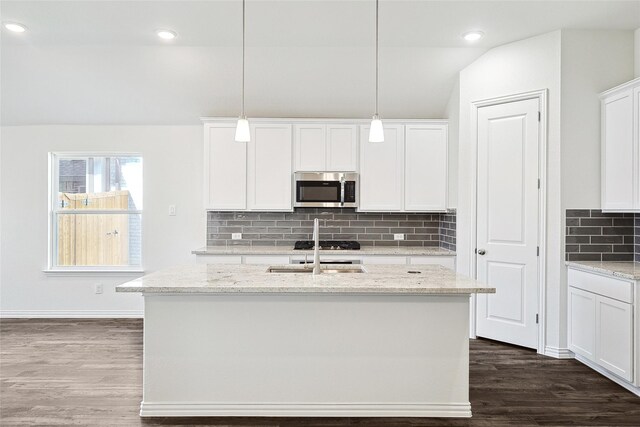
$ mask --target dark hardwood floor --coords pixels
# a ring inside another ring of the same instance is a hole
[[[470,419],[372,418],[167,418],[142,419],[138,417],[142,378],[142,321],[127,319],[89,320],[0,320],[0,426],[52,426],[69,425],[92,426],[165,426],[173,425],[258,426],[444,426],[640,426],[640,399],[617,385],[574,360],[558,360],[540,356],[533,351],[485,340],[472,340],[470,377],[471,399],[474,416]]]

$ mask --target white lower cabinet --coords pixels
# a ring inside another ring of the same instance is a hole
[[[455,256],[432,256],[430,257],[420,256],[409,257],[409,264],[414,265],[440,265],[455,271]]]
[[[390,265],[407,265],[407,258],[403,256],[366,256],[362,258],[362,263],[365,264]]]
[[[290,260],[290,257],[284,255],[280,256],[258,255],[252,255],[250,256],[244,256],[244,264],[274,265],[280,265],[289,264]]]
[[[230,264],[237,265],[242,264],[242,256],[238,255],[196,255],[196,264]]]
[[[596,294],[584,291],[570,286],[569,291],[569,329],[568,338],[570,350],[591,360],[595,360],[596,298]]]
[[[634,326],[633,322],[634,300],[634,283],[594,273],[590,273],[569,268],[568,273],[569,294],[568,299],[568,334],[569,350],[630,383],[634,383]]]
[[[322,254],[320,259],[325,262],[329,262],[333,261],[338,262],[350,261],[367,265],[440,265],[453,270],[455,269],[455,255],[447,256],[415,256],[395,255],[391,256],[387,255],[358,255],[358,254],[326,255]],[[293,255],[281,254],[283,255],[270,255],[258,254],[254,255],[240,254],[227,255],[196,254],[196,264],[236,264],[271,265],[296,264],[305,261],[305,256],[297,254]],[[308,253],[306,257],[307,262],[313,262],[313,255]]]
[[[596,353],[596,362],[601,366],[628,381],[632,381],[633,377],[632,324],[632,306],[633,305],[597,295],[596,300],[596,326],[595,331]]]

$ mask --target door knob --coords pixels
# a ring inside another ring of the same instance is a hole
[[[478,255],[485,255],[486,253],[487,252],[483,249],[480,249],[477,251]]]

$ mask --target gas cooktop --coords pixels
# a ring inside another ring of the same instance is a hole
[[[346,241],[324,240],[319,240],[320,250],[360,250],[360,243],[356,241]],[[314,241],[296,241],[293,249],[300,250],[309,250],[314,248]]]

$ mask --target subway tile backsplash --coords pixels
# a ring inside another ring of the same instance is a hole
[[[364,246],[425,246],[440,247],[455,251],[456,245],[456,211],[445,213],[359,213],[352,209],[335,209],[297,208],[294,212],[288,213],[260,212],[225,212],[209,211],[207,217],[207,246],[281,246],[292,247],[296,240],[311,240],[313,221],[316,217],[321,219],[320,238],[324,240],[357,240]],[[394,234],[405,233],[405,241],[394,241]],[[242,233],[242,240],[231,240],[231,233]]]
[[[640,214],[638,214],[634,216],[634,261],[636,262],[640,262]]]
[[[604,213],[600,210],[588,209],[568,209],[566,213],[566,237],[565,256],[567,261],[629,261],[638,260],[640,251],[640,216],[637,220],[633,213]]]

